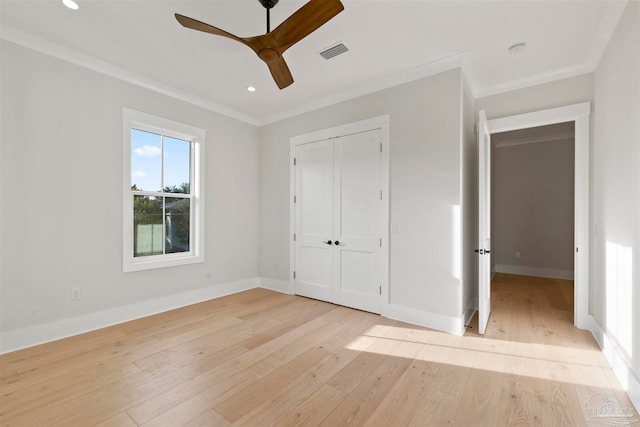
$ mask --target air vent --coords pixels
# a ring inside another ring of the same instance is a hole
[[[344,44],[340,43],[339,43],[320,52],[319,53],[323,58],[327,60],[339,55],[348,51],[348,49]]]

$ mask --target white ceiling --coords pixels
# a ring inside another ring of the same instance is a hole
[[[262,124],[457,66],[462,66],[476,97],[483,96],[547,81],[593,71],[626,5],[626,1],[584,0],[407,1],[399,0],[342,0],[346,10],[283,54],[296,81],[283,91],[277,88],[265,64],[248,48],[232,40],[186,29],[177,23],[173,15],[177,12],[208,23],[242,37],[262,34],[266,30],[265,11],[257,0],[76,0],[81,8],[77,11],[68,10],[59,0],[0,0],[0,21],[3,38],[157,90],[254,124]],[[297,0],[281,0],[271,13],[271,27],[275,27],[306,2]],[[327,61],[317,53],[341,40],[350,51]],[[527,49],[516,55],[508,53],[508,46],[526,41]],[[246,91],[250,84],[258,89],[253,94]]]

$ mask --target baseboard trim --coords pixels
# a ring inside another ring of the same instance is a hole
[[[588,315],[588,328],[594,337],[617,378],[620,382],[635,407],[636,414],[640,413],[640,382],[635,376],[629,364],[623,355],[624,353],[615,340],[611,338],[592,315]]]
[[[258,286],[262,288],[291,295],[294,293],[292,286],[289,281],[278,279],[266,277],[258,277]]]
[[[436,313],[410,308],[393,304],[388,304],[383,306],[381,315],[388,318],[416,325],[457,335],[463,335],[465,330],[465,323],[463,317],[457,317]]]
[[[495,264],[495,272],[520,275],[542,277],[570,280],[574,280],[574,272],[570,270],[553,269],[515,265]]]
[[[478,301],[477,297],[473,299],[472,300],[465,310],[463,317],[464,326],[468,325],[478,308]]]
[[[258,287],[258,278],[248,278],[235,281],[218,284],[203,288],[136,303],[79,316],[0,333],[0,354],[6,353],[84,333],[167,311],[251,289]]]

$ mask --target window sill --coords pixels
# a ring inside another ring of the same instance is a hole
[[[199,256],[187,255],[168,256],[155,257],[145,257],[123,260],[123,272],[130,272],[147,270],[185,265],[204,262],[204,256],[200,255]]]

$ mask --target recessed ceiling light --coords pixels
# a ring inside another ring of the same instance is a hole
[[[73,0],[62,0],[62,3],[68,8],[73,10],[77,10],[79,9],[79,5]]]
[[[250,92],[255,92],[256,90],[256,88],[252,86],[248,86],[247,89]]]
[[[521,52],[525,49],[526,45],[526,43],[522,42],[520,43],[516,43],[509,47],[509,52],[513,54],[517,54]]]

